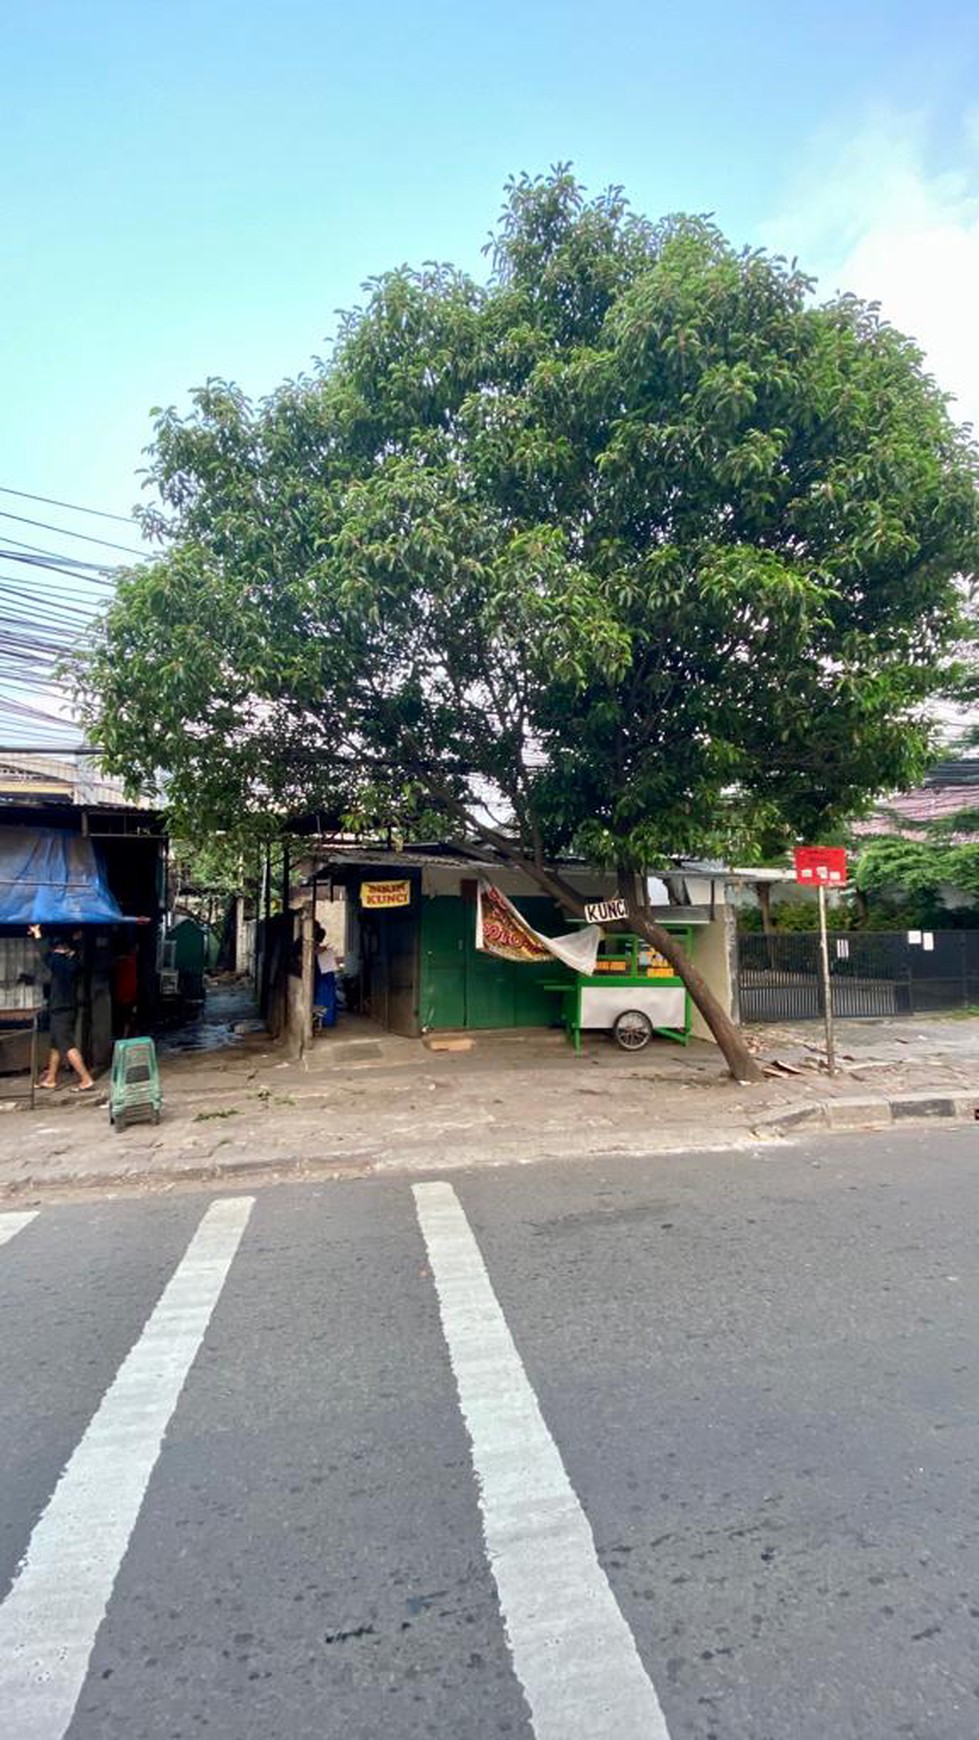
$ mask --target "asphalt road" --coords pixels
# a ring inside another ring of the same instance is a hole
[[[423,1736],[552,1740],[972,1740],[979,1730],[979,1132],[927,1130],[741,1153],[584,1162],[406,1178],[43,1206],[31,1220],[0,1214],[0,1736],[6,1740],[405,1740]]]

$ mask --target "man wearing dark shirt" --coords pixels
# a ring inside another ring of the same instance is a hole
[[[45,965],[50,973],[50,1028],[51,1048],[47,1066],[38,1083],[41,1088],[56,1088],[62,1054],[79,1079],[76,1092],[88,1092],[94,1088],[93,1079],[75,1043],[75,1030],[80,963],[75,945],[77,938],[74,933],[70,939],[57,938],[44,957]],[[39,940],[41,935],[40,926],[32,926],[29,933]]]

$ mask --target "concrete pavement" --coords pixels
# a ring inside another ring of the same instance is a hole
[[[934,1128],[718,1153],[444,1173],[433,1166],[424,1182],[453,1193],[510,1347],[466,1376],[444,1246],[425,1232],[411,1178],[381,1178],[286,1187],[254,1197],[114,1567],[103,1619],[81,1638],[88,1652],[67,1728],[44,1693],[66,1639],[48,1626],[60,1544],[68,1567],[80,1537],[49,1530],[45,1561],[37,1536],[77,1481],[78,1455],[97,1425],[118,1421],[120,1374],[141,1351],[214,1199],[200,1193],[44,1205],[0,1246],[0,1635],[21,1581],[35,1567],[32,1600],[19,1603],[28,1692],[2,1652],[0,1731],[11,1740],[313,1740],[512,1735],[579,1739],[557,1684],[533,1678],[534,1648],[543,1643],[608,1699],[616,1724],[587,1734],[649,1740],[651,1717],[621,1719],[623,1674],[604,1673],[592,1599],[566,1600],[568,1590],[605,1586],[671,1740],[972,1740],[979,1682],[979,1410],[976,1135]],[[493,1509],[506,1493],[508,1540],[538,1566],[537,1611],[523,1605],[493,1547]],[[116,1498],[130,1440],[108,1434],[85,1497],[94,1518]],[[549,1441],[564,1479],[559,1534],[538,1479]],[[488,1456],[486,1409],[496,1383],[493,1418],[510,1422]]]
[[[762,1084],[745,1088],[727,1079],[716,1047],[695,1041],[686,1049],[661,1041],[631,1058],[601,1036],[587,1036],[582,1057],[575,1057],[560,1033],[470,1034],[467,1051],[437,1051],[424,1042],[385,1035],[368,1023],[347,1017],[300,1059],[287,1057],[260,1032],[247,1031],[225,1048],[164,1058],[164,1123],[111,1132],[103,1094],[94,1102],[65,1093],[40,1102],[34,1114],[13,1107],[0,1118],[0,1194],[19,1200],[58,1190],[151,1187],[226,1178],[283,1179],[426,1168],[434,1147],[452,1167],[672,1151],[710,1145],[738,1148],[794,1136],[803,1128],[867,1128],[914,1116],[972,1117],[979,1102],[979,1021],[840,1023],[841,1074],[831,1082],[821,1067],[820,1030],[815,1025],[753,1031],[751,1041],[771,1072]]]

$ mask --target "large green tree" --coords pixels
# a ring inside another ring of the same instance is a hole
[[[920,772],[929,736],[923,703],[945,683],[979,546],[976,449],[955,425],[915,346],[856,298],[816,303],[811,282],[787,261],[733,248],[705,219],[642,220],[615,190],[591,201],[564,169],[510,185],[484,284],[444,265],[394,271],[370,284],[366,306],[345,318],[330,358],[256,407],[222,381],[197,391],[191,415],[158,414],[148,476],[157,497],[143,518],[162,546],[158,560],[124,579],[87,656],[81,678],[89,724],[111,767],[139,782],[165,772],[170,801],[184,829],[318,803],[389,816],[426,810],[517,860],[572,913],[579,909],[556,864],[570,850],[616,868],[634,926],[676,964],[740,1079],[755,1073],[748,1052],[675,940],[649,920],[639,874],[683,853],[725,853],[809,838]]]

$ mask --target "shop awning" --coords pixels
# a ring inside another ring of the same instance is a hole
[[[91,838],[62,829],[0,826],[0,925],[67,925],[110,924],[124,922],[121,910],[110,890]]]

